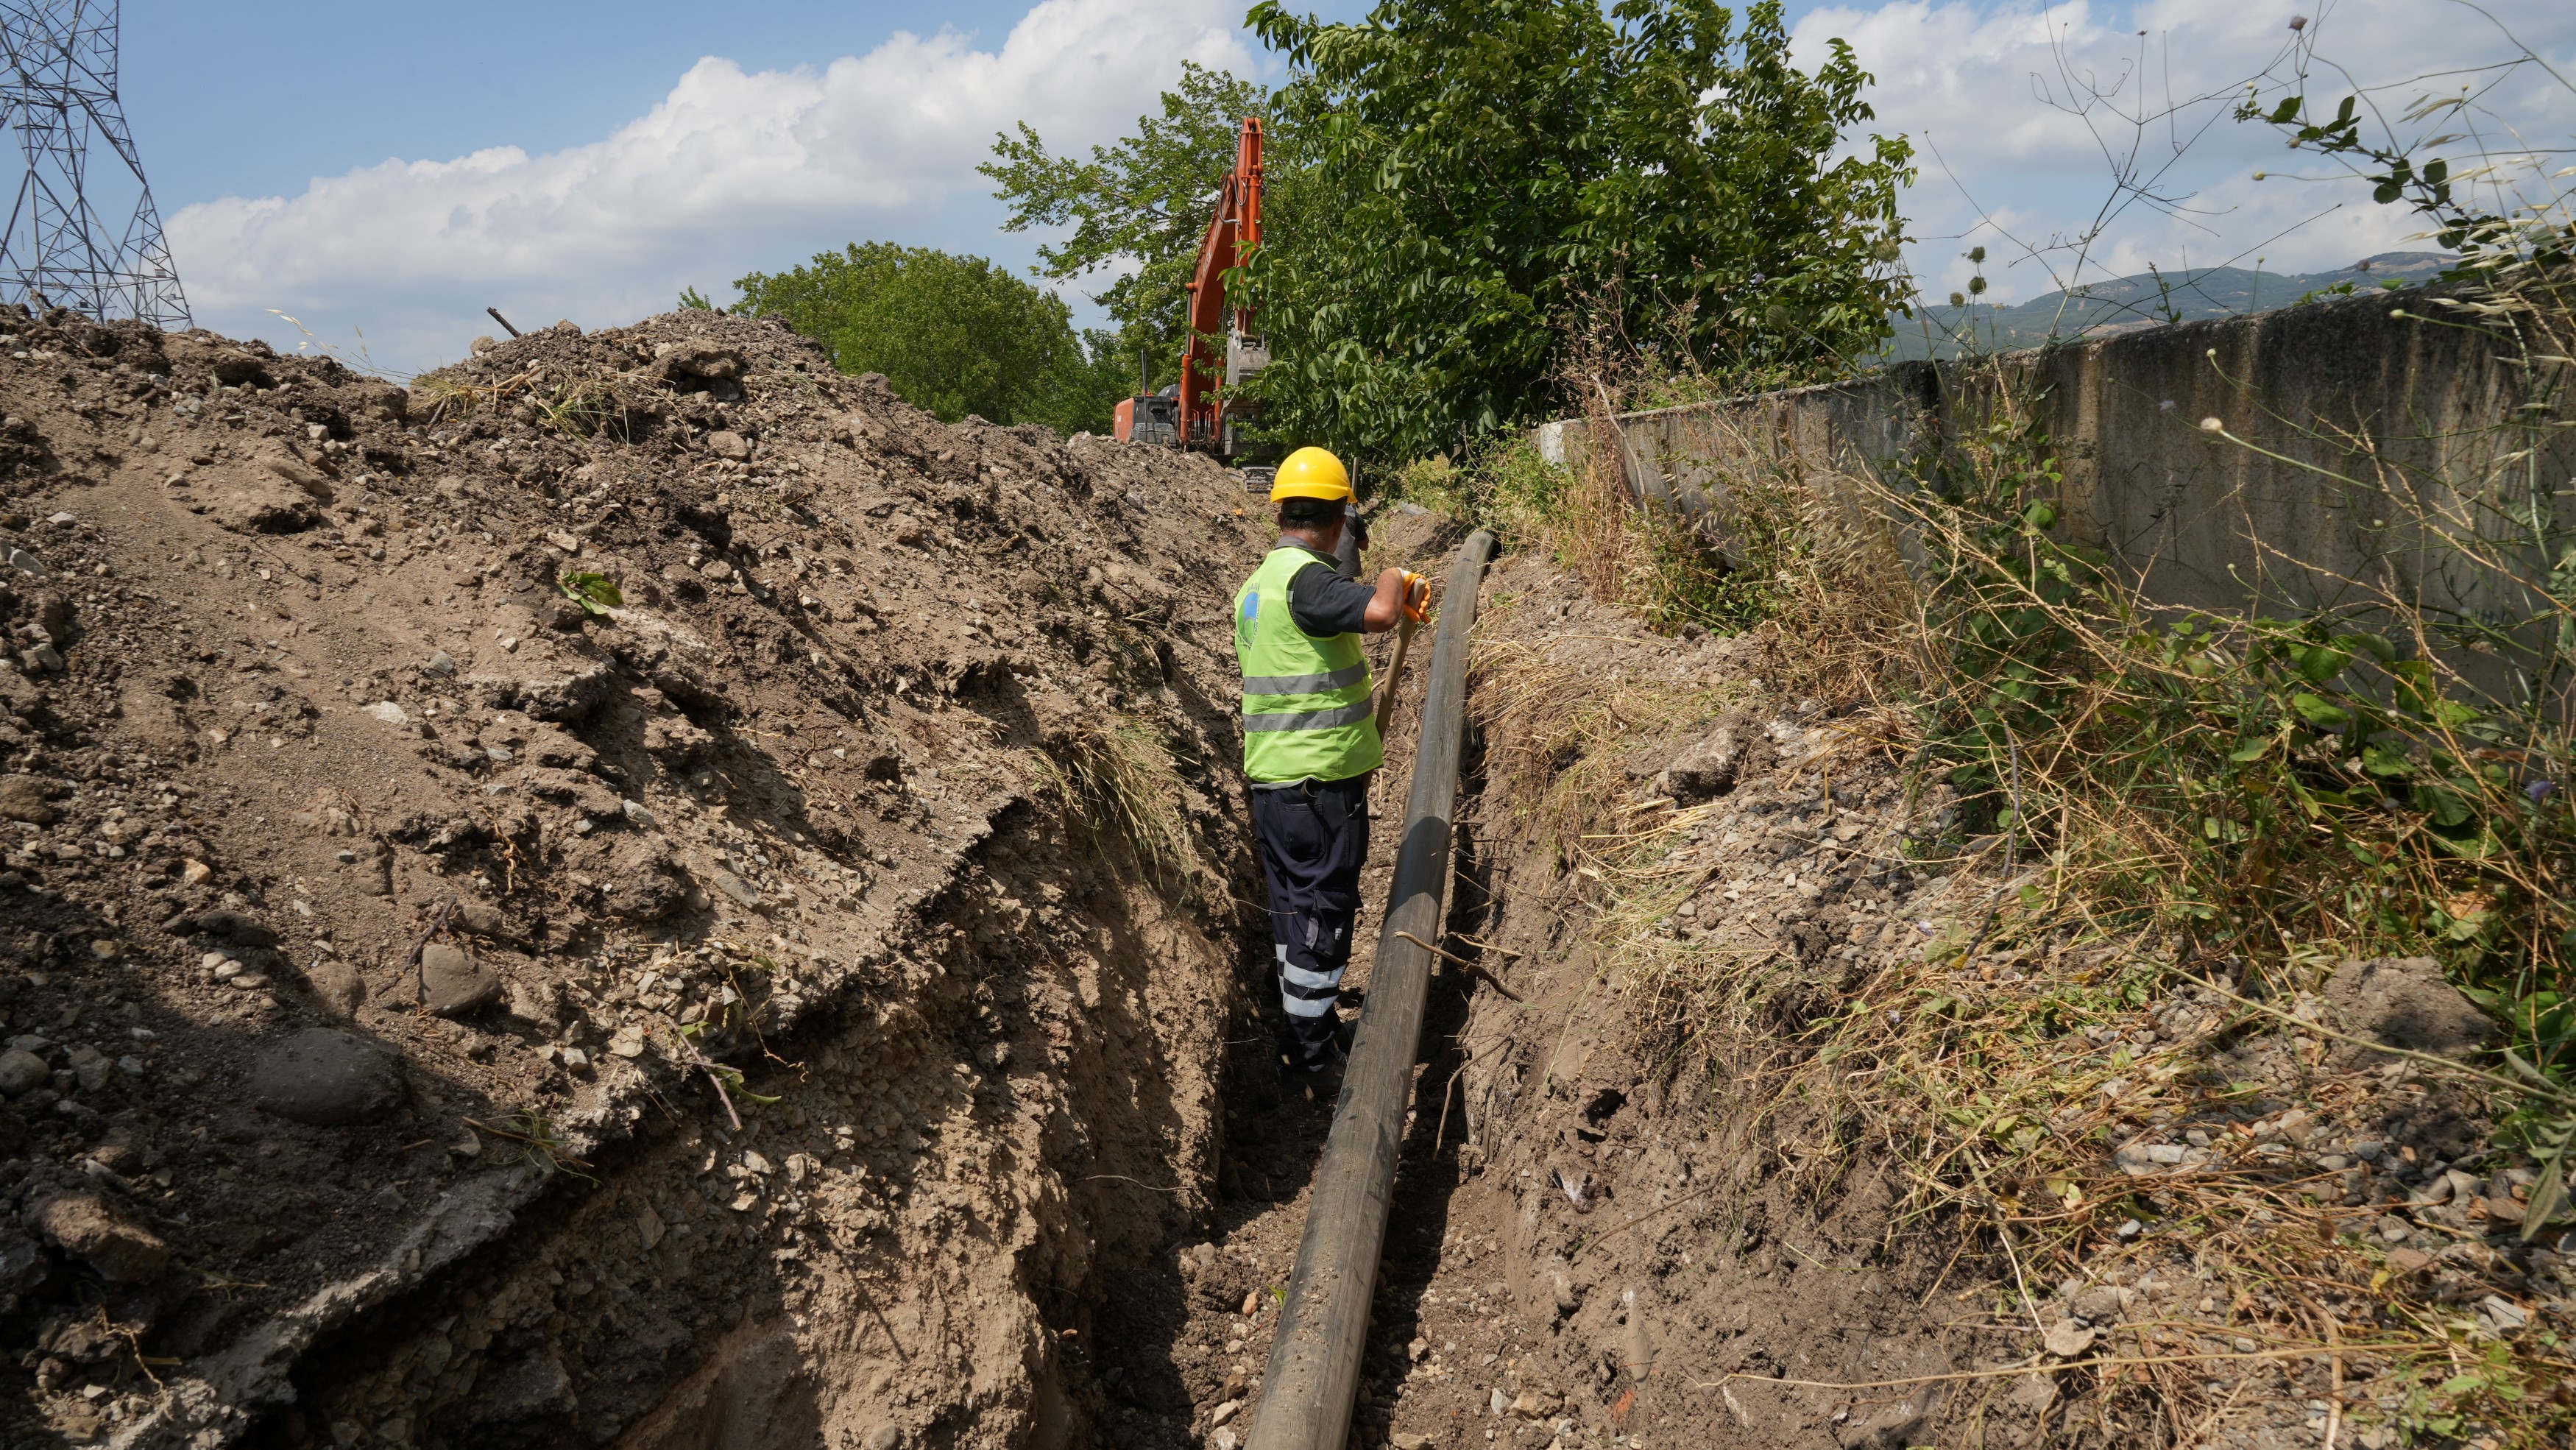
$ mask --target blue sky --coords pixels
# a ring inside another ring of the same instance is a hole
[[[616,4],[449,0],[435,7],[251,0],[222,5],[125,0],[122,93],[164,210],[218,197],[292,194],[309,180],[385,160],[445,157],[508,144],[539,153],[592,141],[650,109],[701,56],[725,56],[754,71],[813,66],[873,49],[898,30],[932,35],[945,26],[994,43],[1030,8],[1028,0],[958,0],[945,4],[818,4],[797,0],[730,6],[639,0]]]
[[[411,369],[459,356],[492,301],[526,325],[568,315],[591,327],[665,308],[680,285],[709,287],[853,238],[880,238],[973,251],[1024,267],[1033,240],[999,233],[1000,210],[973,169],[994,130],[1026,116],[1062,148],[1112,139],[1187,58],[1272,76],[1276,67],[1240,29],[1242,0],[963,0],[943,5],[514,4],[456,0],[437,8],[308,3],[189,5],[146,0],[124,7],[123,98],[201,323],[293,346],[277,307],[343,347],[363,328],[376,361]],[[2165,96],[2218,95],[2275,59],[2297,14],[2364,80],[2401,79],[2426,63],[2499,54],[2500,32],[2452,0],[2070,0],[1809,0],[1791,8],[1802,48],[1846,35],[1877,76],[1881,125],[1929,143],[1907,211],[1922,239],[1909,258],[1935,295],[1966,281],[1965,247],[1984,241],[1997,297],[2027,297],[2069,277],[2263,255],[2272,271],[2341,264],[2405,242],[2399,219],[2328,183],[2251,176],[2279,163],[2276,140],[2223,121],[2191,140],[2224,99],[2132,126],[2118,110],[2160,111]],[[2181,153],[2161,184],[2187,206],[2130,205],[2076,250],[2107,194],[2106,159],[2134,149],[2150,169]],[[2576,76],[2576,5],[2563,0],[2490,0],[2486,8]],[[2569,94],[2537,86],[2496,98],[2545,137],[2576,134]],[[2078,116],[2066,104],[2077,79],[2112,92]],[[1337,0],[1323,14],[1355,17],[1365,6]]]

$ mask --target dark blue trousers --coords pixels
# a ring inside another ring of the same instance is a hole
[[[1285,1022],[1283,1049],[1291,1067],[1311,1069],[1329,1065],[1335,1053],[1338,1022],[1334,1010],[1361,903],[1360,880],[1368,849],[1368,774],[1337,781],[1253,788],[1252,815],[1268,890]]]

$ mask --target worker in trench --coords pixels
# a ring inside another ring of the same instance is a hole
[[[1392,630],[1403,618],[1422,619],[1429,591],[1424,576],[1388,568],[1371,587],[1344,576],[1335,562],[1353,497],[1347,469],[1330,451],[1308,446],[1289,455],[1278,468],[1270,495],[1278,510],[1279,539],[1234,600],[1235,646],[1244,679],[1245,769],[1269,899],[1283,1010],[1283,1078],[1290,1087],[1318,1100],[1331,1091],[1347,1049],[1335,1003],[1351,949],[1369,837],[1368,790],[1382,754],[1361,634]]]

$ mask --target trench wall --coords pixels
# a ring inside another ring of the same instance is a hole
[[[1730,480],[1767,467],[1877,478],[1901,497],[1957,457],[1958,442],[2010,415],[2031,419],[2064,477],[2056,488],[2068,538],[2104,549],[2136,578],[2151,603],[2181,609],[2299,613],[2354,601],[2363,585],[2444,611],[2526,620],[2534,604],[2511,579],[2540,579],[2551,564],[2530,541],[2576,527],[2576,428],[2569,424],[2566,349],[2463,305],[2415,289],[2332,300],[2253,316],[2160,327],[1977,363],[1911,362],[1836,384],[1616,416],[1615,436],[1598,420],[1545,424],[1536,441],[1551,461],[1577,461],[1617,438],[1633,489],[1719,521]],[[2498,548],[2514,567],[2502,572],[2472,560]]]

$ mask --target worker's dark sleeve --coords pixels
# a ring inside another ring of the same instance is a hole
[[[1361,557],[1369,545],[1368,521],[1356,506],[1346,503],[1343,533],[1335,554],[1338,572],[1343,578],[1355,580],[1359,577]]]
[[[1289,589],[1290,614],[1301,630],[1311,636],[1323,637],[1364,632],[1364,615],[1375,591],[1341,576],[1332,563],[1315,562],[1301,568],[1292,578]]]

